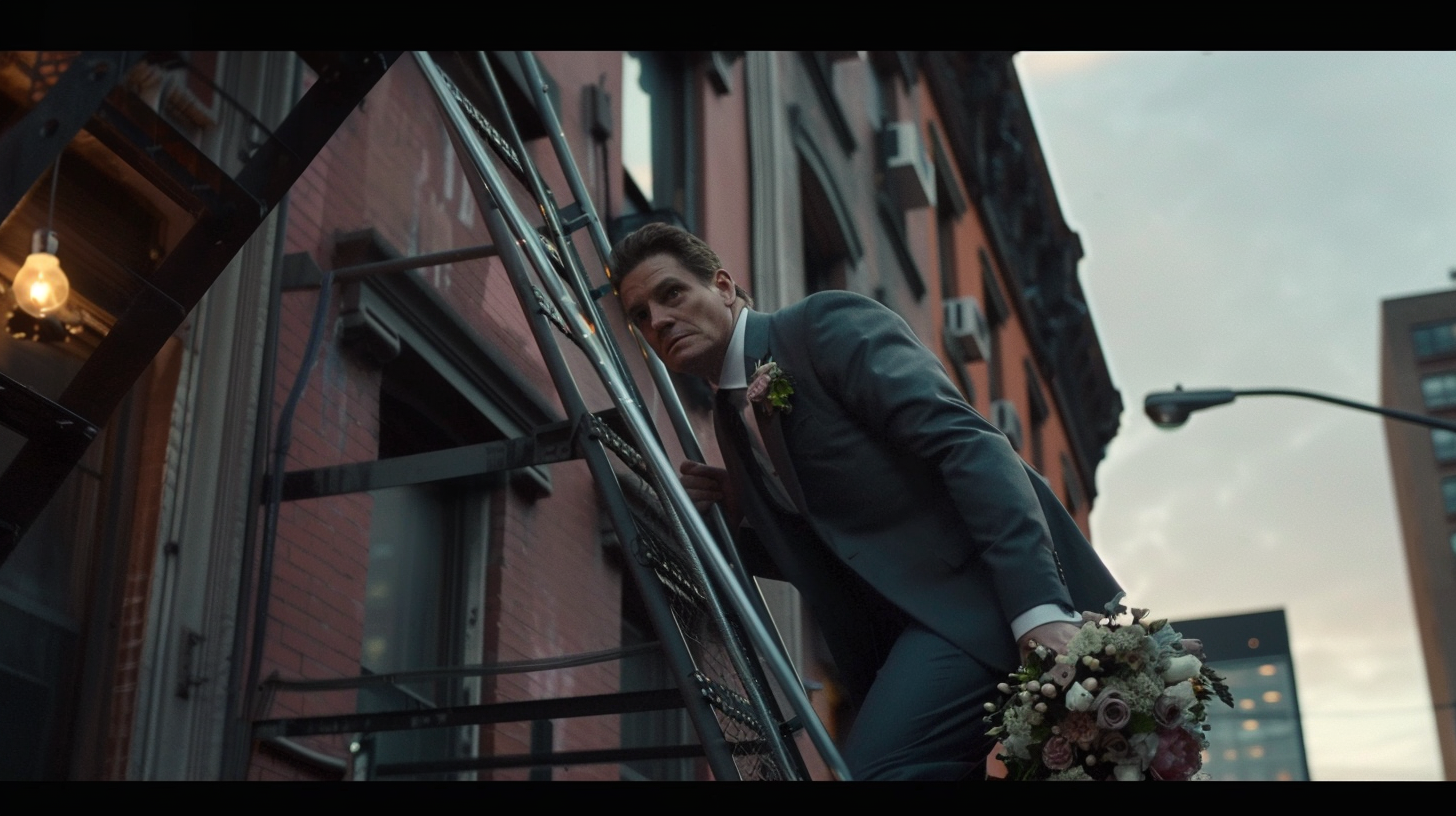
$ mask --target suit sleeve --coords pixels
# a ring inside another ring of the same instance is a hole
[[[810,356],[817,376],[867,433],[935,468],[968,533],[966,545],[990,577],[1007,621],[1041,604],[1056,604],[1071,610],[1071,600],[1058,572],[1047,521],[1023,463],[1004,435],[966,403],[939,362],[898,315],[873,300],[849,293],[832,293],[805,300],[808,316],[801,341],[814,350]]]

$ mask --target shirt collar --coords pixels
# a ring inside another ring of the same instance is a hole
[[[747,385],[746,373],[743,361],[746,326],[746,314],[751,310],[745,306],[739,311],[718,381],[718,389],[745,389]]]

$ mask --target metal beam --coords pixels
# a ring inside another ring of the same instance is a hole
[[[284,692],[303,692],[354,689],[375,685],[395,685],[442,679],[487,676],[561,669],[617,660],[639,654],[658,651],[662,648],[660,642],[652,641],[631,646],[566,656],[463,666],[410,670],[350,677],[301,680],[288,680],[272,677],[260,684],[271,691]]]
[[[52,88],[17,122],[0,135],[0,220],[10,213],[25,194],[46,171],[88,121],[126,71],[146,52],[139,51],[87,51],[78,55]]]
[[[378,275],[394,273],[448,263],[453,263],[497,255],[496,249],[492,243],[408,257],[355,265],[334,270],[333,278],[335,285]],[[311,268],[299,267],[286,271],[282,286],[282,291],[294,291],[318,288],[322,277],[315,266]]]
[[[284,473],[282,500],[292,501],[497,473],[568,461],[579,457],[575,449],[576,434],[580,432],[569,419],[538,427],[531,436],[359,463],[353,463]],[[611,407],[594,415],[608,427],[619,422],[617,410]]]
[[[680,709],[684,704],[680,690],[673,688],[644,691],[428,709],[422,709],[331,716],[266,720],[255,722],[254,739],[363,732],[368,733],[570,718]]]
[[[663,759],[690,759],[704,756],[703,746],[695,744],[665,746],[587,750],[552,753],[536,753],[442,760],[434,762],[394,763],[374,766],[373,772],[375,777],[433,773],[442,773],[552,766],[599,764],[619,764],[628,762]]]
[[[206,211],[151,276],[151,286],[140,289],[57,401],[62,407],[97,425],[103,425],[164,344],[285,193],[387,69],[398,51],[338,55],[278,128],[254,154],[237,177],[237,186],[216,210]],[[0,566],[7,558],[82,456],[88,443],[59,444],[30,438],[0,478]]]
[[[494,473],[565,461],[573,459],[570,423],[555,423],[545,432],[534,436],[465,446],[418,454],[285,473],[282,497],[284,501],[295,501]]]

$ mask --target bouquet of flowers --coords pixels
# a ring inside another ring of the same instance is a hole
[[[1009,780],[1189,780],[1202,768],[1202,750],[1206,748],[1206,705],[1214,696],[1231,707],[1234,701],[1222,677],[1204,662],[1200,641],[1184,639],[1163,620],[1145,621],[1149,610],[1124,608],[1121,592],[1105,607],[1106,613],[1084,612],[1081,630],[1069,643],[1067,654],[1058,656],[1044,646],[1036,646],[1024,666],[997,687],[1003,696],[1000,703],[987,703],[989,734],[999,740],[1004,751],[996,757],[1006,764]],[[1131,623],[1119,622],[1130,611]]]

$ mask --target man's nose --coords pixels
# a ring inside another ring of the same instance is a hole
[[[658,306],[651,306],[649,322],[653,330],[658,332],[672,325],[674,321],[669,310]]]

